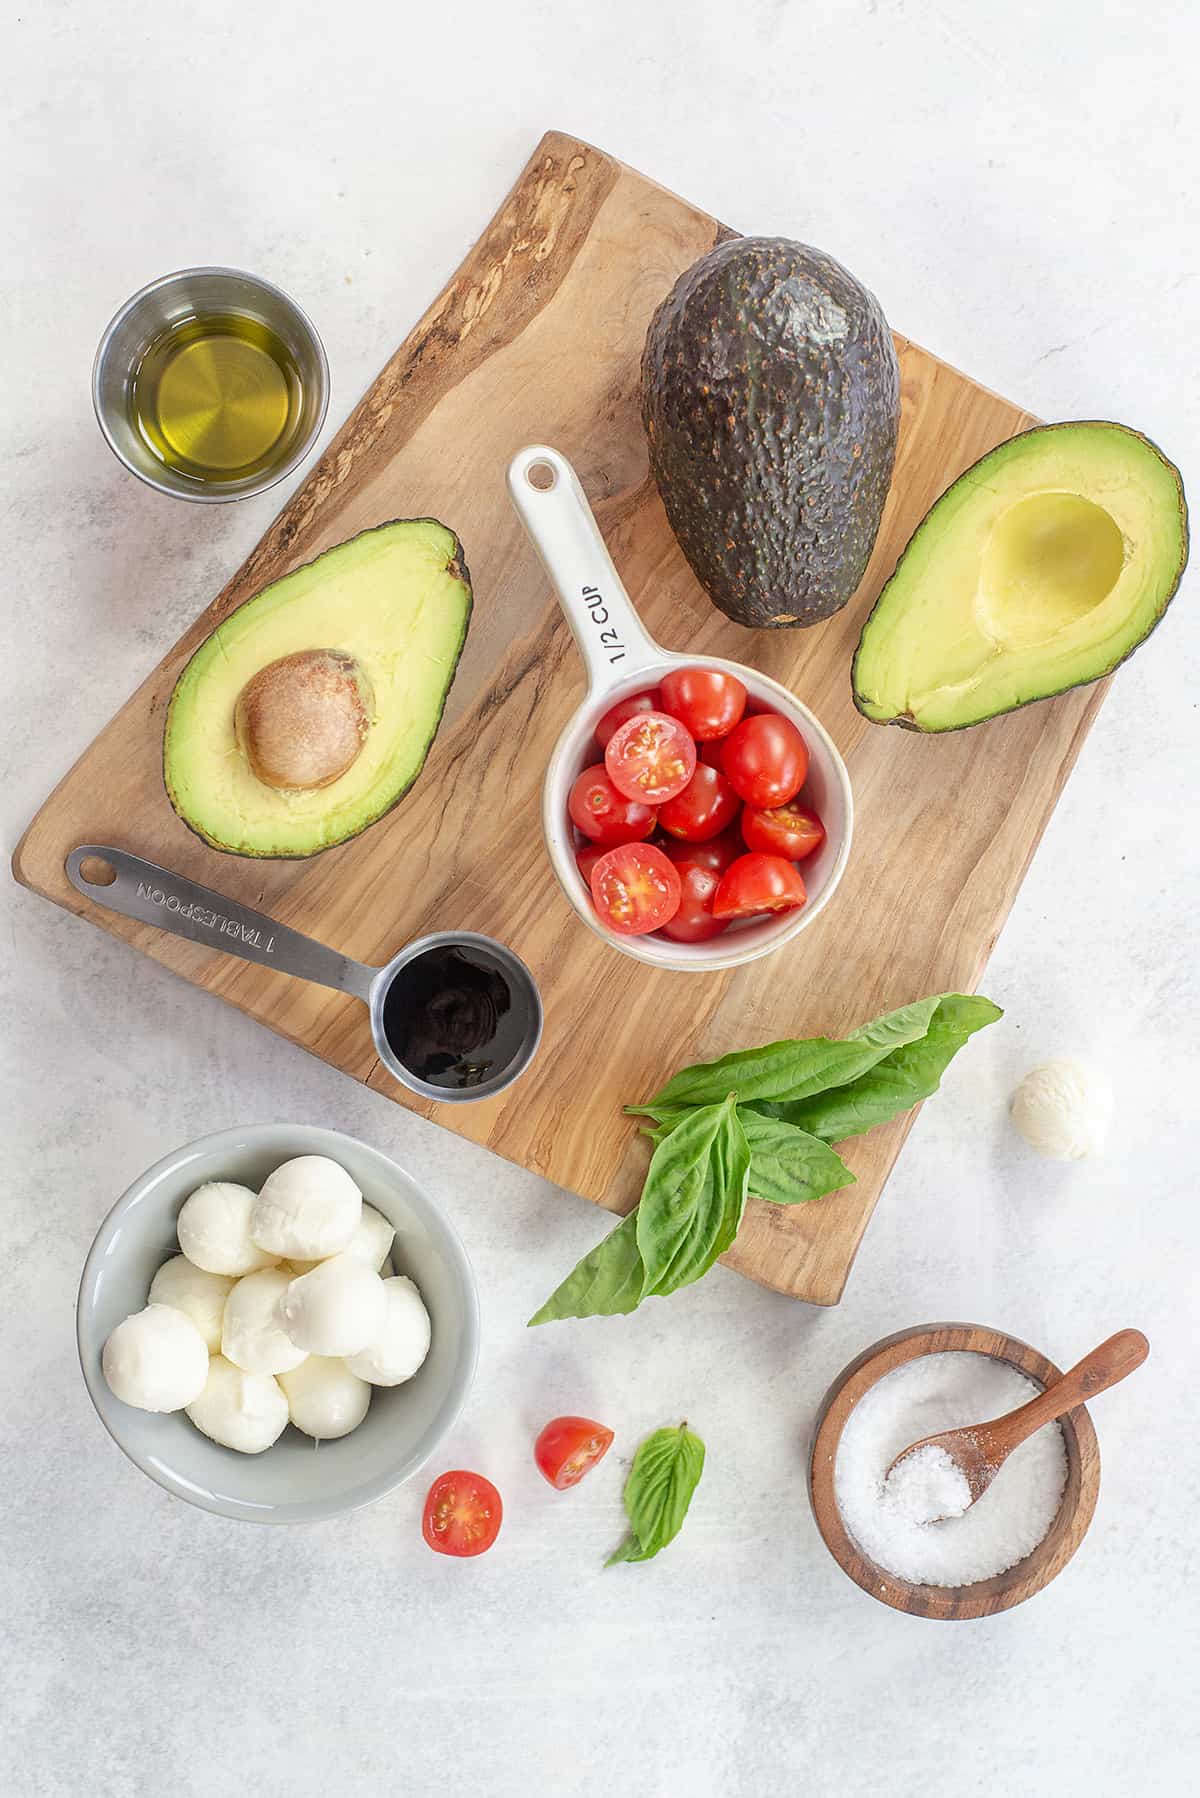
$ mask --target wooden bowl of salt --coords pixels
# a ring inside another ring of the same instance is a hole
[[[836,1379],[819,1408],[809,1468],[810,1497],[818,1529],[836,1562],[867,1594],[899,1611],[940,1620],[980,1618],[1011,1608],[1043,1589],[1069,1561],[1089,1528],[1099,1491],[1100,1467],[1097,1437],[1087,1409],[1079,1406],[1029,1439],[1004,1467],[988,1492],[962,1517],[934,1523],[903,1513],[883,1480],[893,1455],[926,1434],[999,1415],[1062,1376],[1050,1359],[1017,1338],[977,1325],[943,1323],[911,1328],[885,1338],[852,1361]]]

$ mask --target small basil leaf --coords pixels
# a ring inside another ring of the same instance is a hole
[[[827,1091],[795,1100],[755,1106],[768,1115],[793,1124],[830,1143],[856,1136],[906,1111],[937,1090],[947,1066],[972,1034],[1003,1016],[1000,1009],[983,996],[948,994],[939,997],[925,1037],[897,1048],[853,1080]]]
[[[703,1471],[706,1450],[701,1439],[682,1424],[676,1428],[667,1427],[654,1432],[637,1449],[624,1490],[624,1502],[630,1525],[630,1536],[606,1561],[605,1566],[628,1561],[644,1561],[653,1558],[678,1535]]]
[[[763,1047],[729,1054],[715,1061],[683,1068],[645,1105],[626,1107],[627,1112],[660,1117],[664,1109],[681,1105],[700,1106],[718,1103],[732,1090],[743,1103],[795,1101],[855,1079],[896,1048],[923,1037],[940,998],[935,995],[878,1018],[843,1040],[824,1037],[776,1042]]]
[[[855,1177],[828,1143],[800,1128],[739,1106],[738,1115],[750,1149],[749,1192],[759,1198],[778,1205],[810,1201],[854,1183]]]
[[[644,1296],[664,1296],[700,1278],[734,1241],[744,1206],[750,1155],[732,1094],[720,1104],[697,1108],[655,1147],[637,1213],[637,1242],[645,1272]]]
[[[637,1243],[637,1211],[631,1213],[587,1255],[583,1258],[529,1321],[529,1326],[575,1317],[626,1314],[636,1309],[643,1295],[645,1275]]]

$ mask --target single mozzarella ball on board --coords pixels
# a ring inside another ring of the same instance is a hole
[[[208,1376],[209,1358],[204,1339],[195,1323],[178,1308],[154,1302],[116,1326],[105,1343],[101,1359],[104,1376],[115,1396],[131,1406],[151,1412],[172,1412],[185,1408],[201,1394]]]
[[[189,1261],[205,1271],[239,1277],[273,1264],[277,1257],[256,1244],[251,1235],[251,1219],[256,1197],[249,1188],[230,1182],[208,1182],[197,1189],[185,1202],[180,1212],[177,1225],[180,1247]]]
[[[390,1253],[396,1230],[379,1211],[364,1201],[360,1221],[344,1252],[364,1261],[375,1271],[379,1272]]]
[[[280,1302],[280,1317],[293,1343],[313,1354],[329,1357],[354,1355],[371,1341],[381,1326],[385,1311],[384,1283],[366,1263],[350,1255],[341,1254],[323,1261],[314,1270],[291,1281]]]
[[[237,1367],[222,1355],[211,1359],[207,1380],[201,1393],[187,1408],[187,1416],[201,1432],[217,1443],[246,1454],[262,1453],[277,1440],[289,1421],[287,1400],[277,1380],[269,1375],[249,1373]]]
[[[1113,1107],[1111,1082],[1101,1069],[1064,1058],[1041,1065],[1026,1075],[1012,1097],[1011,1114],[1014,1127],[1030,1146],[1046,1157],[1063,1160],[1075,1160],[1100,1153],[1105,1146]]]
[[[235,1283],[233,1277],[202,1270],[181,1254],[167,1261],[158,1271],[149,1289],[149,1303],[169,1306],[188,1316],[200,1332],[210,1353],[220,1351],[222,1319],[227,1298]]]
[[[306,1351],[293,1343],[282,1326],[278,1306],[290,1283],[291,1276],[281,1269],[271,1268],[245,1277],[234,1285],[225,1307],[219,1352],[243,1371],[261,1374],[279,1374],[297,1368],[306,1357]]]
[[[405,1382],[417,1372],[427,1355],[431,1339],[430,1319],[418,1289],[408,1276],[396,1276],[383,1282],[386,1307],[382,1325],[363,1350],[347,1357],[347,1365],[353,1373],[375,1385],[392,1386]]]
[[[276,1257],[322,1260],[346,1249],[360,1222],[362,1207],[360,1190],[341,1166],[327,1157],[309,1154],[285,1162],[269,1176],[260,1191],[254,1206],[251,1231],[255,1243]]]
[[[332,1440],[350,1433],[363,1421],[370,1403],[371,1389],[368,1383],[350,1371],[343,1359],[309,1355],[301,1366],[280,1376],[279,1382],[287,1398],[291,1422],[300,1430],[317,1440]]]

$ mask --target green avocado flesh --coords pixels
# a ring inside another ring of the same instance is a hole
[[[436,733],[465,638],[472,604],[469,578],[455,533],[433,519],[399,520],[365,532],[268,586],[229,615],[195,653],[179,677],[169,706],[164,735],[164,779],[170,801],[184,822],[216,849],[257,857],[305,857],[344,841],[368,827],[396,804],[417,778]],[[254,774],[235,730],[235,706],[248,681],[277,660],[317,649],[354,659],[370,701],[360,748],[346,771],[324,786],[299,791],[267,785]]]
[[[1187,508],[1179,472],[1145,436],[1109,422],[1078,422],[1035,428],[999,446],[961,476],[934,505],[911,539],[864,626],[852,669],[855,704],[867,718],[930,733],[961,728],[1103,677],[1132,653],[1161,619],[1180,581],[1188,553]]]

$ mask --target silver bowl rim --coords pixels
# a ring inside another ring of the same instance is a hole
[[[193,265],[155,278],[130,295],[111,317],[100,339],[92,365],[91,388],[93,408],[102,435],[121,466],[154,490],[172,498],[183,499],[193,503],[228,504],[265,493],[287,477],[304,461],[324,426],[330,401],[330,373],[327,355],[321,338],[308,314],[289,293],[265,277],[228,265]],[[132,463],[122,451],[109,427],[100,398],[100,374],[114,335],[134,307],[152,294],[185,278],[200,276],[233,276],[272,295],[291,311],[310,339],[319,368],[321,391],[311,428],[280,467],[266,472],[261,480],[236,492],[226,492],[197,485],[196,491],[180,489]]]

